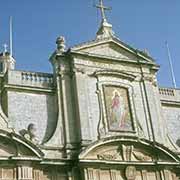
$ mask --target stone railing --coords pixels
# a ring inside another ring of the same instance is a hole
[[[14,71],[8,71],[8,73],[6,75],[6,82],[4,83],[8,84],[21,86],[25,86],[41,88],[48,88],[52,89],[53,87],[53,74],[45,73],[34,72],[18,71],[12,70]]]
[[[22,81],[29,81],[33,83],[37,83],[41,84],[45,83],[46,84],[50,84],[50,86],[53,82],[53,76],[50,74],[41,73],[27,72],[21,72],[21,75]]]
[[[160,99],[163,101],[180,102],[180,89],[166,88],[159,88]]]
[[[159,91],[160,95],[171,96],[175,96],[175,89],[161,88],[159,88]]]

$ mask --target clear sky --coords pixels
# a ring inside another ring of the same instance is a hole
[[[55,41],[57,37],[61,35],[65,36],[68,48],[76,44],[94,39],[100,20],[100,14],[93,5],[99,1],[97,0],[1,0],[0,9],[0,49],[3,50],[2,44],[9,42],[9,17],[13,15],[14,56],[17,62],[17,69],[37,71],[51,72],[51,66],[48,60],[49,57],[55,48]],[[112,11],[107,13],[108,21],[113,25],[113,29],[115,33],[121,40],[134,47],[142,50],[147,49],[161,67],[158,74],[158,78],[160,86],[172,86],[165,42],[166,40],[168,41],[173,61],[176,78],[178,87],[180,87],[180,22],[180,0],[104,0],[105,4],[112,7]]]

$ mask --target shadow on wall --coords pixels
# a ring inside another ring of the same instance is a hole
[[[176,143],[180,148],[180,137],[176,142]]]
[[[30,112],[34,114],[32,116],[33,120],[33,122],[31,119],[27,122],[25,127],[22,129],[20,129],[19,133],[26,139],[37,145],[39,144],[43,144],[49,140],[53,134],[56,128],[57,120],[57,106],[56,99],[54,94],[48,94],[44,96],[43,97],[44,101],[42,103],[44,104],[40,104],[41,98],[34,100],[34,98],[30,104],[33,108]],[[33,113],[34,109],[38,110],[37,111]],[[38,105],[39,103],[39,108],[38,109]],[[41,136],[42,138],[39,137]]]
[[[43,139],[41,144],[43,144],[47,142],[53,135],[54,131],[55,132],[57,124],[58,118],[58,112],[57,107],[58,107],[57,103],[57,99],[55,95],[55,94],[53,95],[47,95],[46,98],[47,114],[47,121],[45,135]]]

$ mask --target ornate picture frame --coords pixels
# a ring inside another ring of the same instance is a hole
[[[102,86],[103,92],[104,106],[106,114],[106,118],[108,129],[109,131],[114,132],[132,132],[134,131],[133,118],[132,114],[131,105],[129,97],[129,92],[127,87],[125,87],[118,85],[108,84],[106,84]]]

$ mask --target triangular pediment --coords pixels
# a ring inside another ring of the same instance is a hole
[[[128,61],[136,61],[140,60],[142,62],[152,63],[155,64],[153,58],[152,58],[147,54],[144,52],[137,50],[122,42],[119,39],[115,38],[110,38],[108,39],[101,40],[99,41],[97,40],[82,44],[83,45],[76,46],[71,49],[73,52],[84,53],[95,56],[99,56],[104,57]]]

